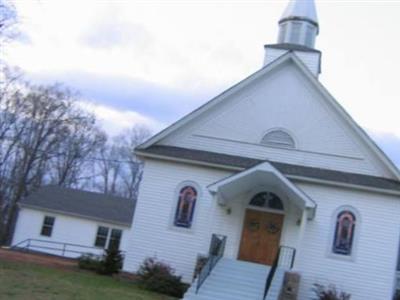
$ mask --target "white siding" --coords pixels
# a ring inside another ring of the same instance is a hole
[[[295,53],[300,59],[310,70],[315,76],[318,76],[320,72],[320,58],[321,54],[316,52],[311,52],[295,51]]]
[[[126,251],[127,247],[127,240],[130,234],[129,232],[129,228],[106,223],[98,222],[85,219],[47,212],[25,208],[21,208],[19,213],[12,244],[14,245],[28,239],[35,239],[65,243],[77,244],[84,246],[93,247],[97,232],[98,226],[105,226],[111,228],[115,228],[123,230],[120,248],[121,251]],[[51,237],[43,236],[40,234],[45,216],[51,216],[55,217],[55,220]],[[62,255],[61,251],[48,250],[36,248],[36,250],[53,254]],[[103,250],[99,248],[99,250],[93,249],[88,249],[88,252],[96,254],[102,254]],[[82,251],[82,248],[69,246],[67,249],[78,251]],[[80,254],[66,253],[66,256],[73,257],[81,256]],[[49,247],[50,244],[35,242],[35,245],[39,245]],[[61,245],[56,245],[54,246],[61,249]]]
[[[232,199],[226,207],[220,207],[207,190],[207,186],[231,174],[230,173],[210,168],[204,168],[181,164],[177,164],[146,159],[145,166],[133,223],[133,229],[128,247],[129,251],[124,266],[125,270],[135,272],[146,257],[156,257],[170,264],[187,282],[191,281],[197,254],[207,254],[212,233],[227,235],[227,242],[224,256],[231,258],[237,258],[245,210],[251,194],[243,194],[236,199]],[[177,202],[176,187],[182,182],[188,180],[196,182],[201,188],[197,201],[192,230],[184,230],[171,226],[173,215]],[[290,246],[295,246],[297,239],[292,238],[297,232],[298,228],[296,224],[297,216],[296,211],[285,205],[288,209],[283,228],[281,243]],[[231,210],[230,215],[225,211],[228,206]]]
[[[260,79],[253,82],[248,86],[169,136],[162,140],[160,144],[224,153],[316,167],[381,176],[391,177],[391,173],[382,164],[373,153],[330,105],[295,66],[289,61]],[[274,128],[282,128],[288,131],[295,140],[297,149],[280,149],[259,144],[265,133]]]
[[[310,290],[314,283],[334,284],[339,288],[352,294],[352,300],[391,300],[394,285],[400,224],[400,198],[387,196],[371,193],[306,184],[298,184],[312,199],[317,201],[318,207],[316,218],[308,222],[302,246],[297,261],[296,268],[302,273],[300,299],[310,299],[312,294]],[[361,219],[355,226],[359,226],[359,234],[354,241],[355,251],[354,261],[351,261],[335,258],[330,255],[331,237],[333,230],[332,218],[336,209],[345,205],[349,205],[355,208],[359,212]]]
[[[394,286],[400,223],[400,198],[339,188],[301,183],[295,183],[318,204],[316,219],[308,221],[302,242],[299,247],[299,227],[297,223],[301,216],[300,212],[288,204],[289,199],[283,199],[286,209],[281,244],[298,248],[295,268],[302,273],[300,299],[312,299],[311,287],[315,283],[332,284],[352,294],[352,300],[389,300]],[[146,160],[143,179],[140,189],[131,236],[128,247],[128,254],[123,268],[134,273],[145,258],[154,256],[170,264],[187,283],[191,281],[197,254],[207,254],[212,232],[227,235],[226,257],[237,258],[246,204],[252,192],[247,192],[229,202],[227,206],[232,210],[229,215],[225,208],[217,205],[217,200],[212,198],[206,188],[209,184],[232,174],[221,170],[155,160]],[[332,233],[332,217],[335,210],[341,205],[351,205],[360,213],[359,234],[355,241],[356,248],[355,261],[343,260],[331,257],[328,252]],[[195,211],[193,229],[188,231],[174,228],[171,224],[177,201],[176,188],[180,183],[187,180],[194,181],[201,187]]]
[[[264,66],[265,66],[271,63],[280,57],[290,51],[282,49],[266,48],[265,51],[264,62]]]
[[[302,62],[304,63],[314,76],[318,76],[319,75],[320,67],[320,58],[321,54],[317,52],[313,52],[295,51],[295,53]],[[269,64],[270,63],[271,63],[283,55],[289,52],[289,50],[281,49],[270,48],[266,48],[264,60],[264,66]]]
[[[207,254],[211,235],[210,230],[211,215],[215,207],[215,202],[206,189],[207,185],[229,175],[227,172],[178,164],[146,160],[133,222],[131,238],[129,242],[128,253],[124,265],[125,270],[135,272],[146,257],[156,257],[168,263],[177,270],[178,275],[183,275],[185,281],[190,282],[197,255],[200,253]],[[172,226],[172,220],[177,201],[176,189],[179,184],[188,180],[196,182],[201,188],[198,195],[194,216],[192,230],[179,229]]]

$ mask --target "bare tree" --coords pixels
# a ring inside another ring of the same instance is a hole
[[[14,38],[15,38],[17,32],[16,28],[17,20],[17,13],[15,7],[11,1],[7,0],[0,0],[0,45],[3,45],[10,40]]]
[[[120,173],[122,168],[122,164],[118,150],[114,143],[109,144],[105,144],[99,151],[99,156],[96,160],[99,177],[96,180],[95,186],[102,192],[106,194],[116,195],[120,195],[119,181]]]
[[[143,126],[134,126],[134,127],[121,133],[121,134],[113,138],[100,149],[95,166],[98,176],[92,185],[99,191],[108,194],[116,195],[132,199],[136,199],[138,187],[141,177],[142,169],[142,165],[135,155],[134,152],[135,147],[141,143],[150,136],[150,130]]]
[[[0,126],[2,133],[0,148],[0,206],[2,210],[0,216],[0,232],[4,241],[10,235],[12,221],[15,217],[18,201],[28,193],[41,185],[53,182],[62,185],[68,185],[76,182],[79,171],[80,164],[102,140],[102,134],[95,124],[94,116],[77,108],[76,103],[76,96],[60,85],[42,86],[23,85],[19,84],[19,89],[14,93],[6,97],[7,105],[0,106]]]
[[[90,181],[104,193],[124,196],[132,199],[136,197],[142,170],[141,164],[134,155],[134,148],[150,135],[150,131],[144,127],[136,126],[108,142],[106,134],[97,127],[94,115],[79,109],[76,103],[78,96],[60,85],[36,86],[23,82],[19,73],[11,70],[0,57],[0,245],[9,239],[18,204],[22,198],[37,188],[48,183],[69,187],[79,187]],[[12,2],[7,0],[0,0],[0,45],[0,51],[4,51],[4,44],[14,38],[16,34],[17,14]]]
[[[147,127],[143,126],[134,126],[117,137],[118,145],[120,152],[121,159],[125,162],[125,167],[121,173],[122,187],[122,192],[123,196],[134,200],[137,196],[139,185],[142,175],[142,163],[139,161],[134,152],[135,148],[142,143],[151,136],[151,131]]]
[[[91,158],[96,152],[98,148],[103,148],[106,141],[106,134],[96,127],[94,116],[88,114],[80,110],[79,114],[83,117],[76,120],[71,120],[71,122],[68,126],[68,133],[64,140],[60,141],[59,148],[59,153],[51,159],[49,173],[51,183],[57,185],[67,187],[78,187],[87,179],[94,176],[94,174],[86,171],[93,162]]]

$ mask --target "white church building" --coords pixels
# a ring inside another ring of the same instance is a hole
[[[279,35],[277,44],[265,45],[264,66],[259,70],[178,121],[137,148],[136,153],[144,162],[144,170],[123,269],[135,272],[146,257],[155,257],[171,265],[186,282],[191,283],[199,257],[209,257],[203,270],[187,293],[184,299],[237,299],[277,299],[286,272],[291,271],[295,282],[300,277],[298,299],[313,299],[313,284],[333,285],[350,294],[352,300],[392,300],[396,282],[396,270],[400,231],[400,172],[364,131],[355,122],[318,80],[321,68],[321,52],[314,48],[319,29],[315,5],[312,0],[297,0],[291,2],[279,21]]]
[[[13,240],[13,246],[75,258],[85,252],[100,254],[106,248],[117,245],[125,254],[123,270],[135,273],[146,258],[154,257],[169,264],[191,287],[184,296],[184,300],[252,300],[315,299],[313,288],[315,284],[334,287],[351,295],[351,300],[391,300],[396,289],[400,232],[400,172],[364,131],[354,121],[318,80],[321,68],[321,52],[314,48],[319,29],[314,0],[292,0],[279,21],[278,43],[265,46],[265,56],[262,68],[137,147],[136,153],[145,164],[137,202],[99,194],[56,187],[42,188],[21,202]]]

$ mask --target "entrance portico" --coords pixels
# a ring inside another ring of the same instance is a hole
[[[278,252],[279,246],[289,246],[295,248],[299,251],[307,220],[311,220],[315,217],[316,203],[268,162],[264,162],[254,167],[211,184],[208,189],[218,204],[219,210],[225,210],[227,215],[224,219],[227,223],[214,225],[213,232],[225,231],[233,233],[227,238],[227,243],[231,243],[232,252],[228,255],[236,259],[271,265]],[[228,231],[227,226],[233,227]]]

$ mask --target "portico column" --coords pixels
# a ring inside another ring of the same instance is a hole
[[[307,210],[305,207],[304,210],[303,209],[302,214],[300,222],[300,226],[298,232],[298,236],[296,246],[296,252],[295,261],[293,269],[298,271],[299,270],[298,266],[298,262],[301,256],[302,252],[302,244],[304,237],[304,235],[308,218],[308,215]]]

